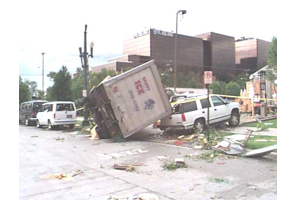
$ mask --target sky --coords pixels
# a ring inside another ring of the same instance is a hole
[[[176,25],[176,14],[178,10],[188,10],[185,15],[179,16],[178,27],[178,33],[181,34],[191,36],[207,32],[215,32],[235,37],[237,39],[243,36],[258,38],[264,40],[271,41],[272,37],[278,35],[279,31],[278,26],[278,14],[277,9],[280,5],[279,1],[274,0],[266,1],[249,1],[209,0],[195,1],[189,0],[185,1],[179,0],[171,1],[147,0],[137,1],[121,0],[117,1],[111,0],[97,1],[93,0],[67,1],[32,1],[27,0],[23,1],[19,1],[18,27],[19,53],[19,75],[24,79],[38,82],[38,89],[42,89],[42,53],[45,53],[44,57],[45,89],[53,84],[46,75],[52,71],[58,72],[63,65],[66,66],[71,74],[75,74],[76,68],[81,67],[81,61],[79,57],[79,47],[83,48],[85,23],[88,25],[87,34],[87,44],[89,47],[90,42],[94,42],[94,58],[89,58],[89,66],[95,66],[104,63],[110,58],[122,55],[123,45],[123,40],[130,38],[134,35],[150,27],[160,30],[169,31],[175,31]]]

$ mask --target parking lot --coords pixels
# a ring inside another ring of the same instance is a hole
[[[158,135],[155,142],[152,138],[162,131],[148,127],[122,142],[115,142],[110,139],[92,140],[84,134],[78,131],[63,129],[50,131],[45,128],[38,128],[30,126],[19,125],[19,199],[59,200],[99,199],[97,200],[118,199],[130,199],[147,194],[153,199],[168,200],[172,199],[195,200],[222,199],[277,199],[277,154],[273,153],[261,158],[251,158],[235,157],[229,158],[221,157],[209,162],[201,158],[192,158],[207,151],[205,150],[196,150],[186,145],[177,146],[169,141],[163,141]],[[173,162],[175,158],[184,158],[187,167],[171,171],[163,166],[168,162]],[[113,164],[122,165],[130,165],[134,169],[130,171],[115,169]]]

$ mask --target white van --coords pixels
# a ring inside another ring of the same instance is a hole
[[[73,102],[65,101],[59,101],[55,102],[49,102],[42,105],[38,113],[37,114],[37,127],[39,128],[44,125],[47,125],[50,130],[60,125],[69,125],[70,128],[74,128],[75,124],[77,123],[76,108],[74,103]]]

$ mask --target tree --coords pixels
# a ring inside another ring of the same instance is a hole
[[[213,84],[210,85],[210,89],[214,90],[213,91],[213,94],[225,94],[223,92],[224,90],[220,82],[219,81],[215,81],[211,83]]]
[[[232,81],[228,83],[226,87],[225,92],[226,95],[239,96],[240,94],[240,90],[241,90],[240,86],[236,83]]]
[[[93,72],[90,77],[90,83],[91,89],[93,86],[97,86],[102,80],[108,76],[112,77],[115,76],[116,76],[116,71],[112,70],[108,70],[104,68],[102,68],[100,72]]]
[[[23,82],[21,76],[19,76],[19,104],[21,104],[23,102],[30,100],[31,94],[29,89],[29,85],[27,83]]]
[[[249,76],[245,73],[240,73],[242,74],[239,74],[232,79],[233,82],[237,83],[240,87],[242,89],[246,88],[246,82],[250,81],[249,80]]]
[[[269,81],[274,82],[277,78],[277,38],[275,37],[273,37],[269,52],[268,53],[268,57],[267,61],[268,67],[271,69],[267,70],[266,76]]]
[[[84,88],[84,70],[80,68],[77,68],[76,72],[76,76],[72,79],[71,88],[72,93],[73,97],[73,101],[77,102],[78,100],[83,98],[82,95],[82,91]],[[95,72],[87,71],[88,92],[89,91],[94,87],[92,86],[97,86],[105,77],[110,76],[112,77],[116,75],[116,72],[113,70],[108,70],[104,68],[99,72]]]
[[[50,72],[47,76],[54,80],[54,84],[53,86],[48,88],[47,92],[47,96],[46,99],[50,101],[54,100],[57,101],[72,101],[71,82],[71,76],[66,66],[62,66],[62,67],[57,73],[55,72]]]

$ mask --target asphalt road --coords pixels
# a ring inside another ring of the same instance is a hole
[[[76,134],[72,131],[65,130],[49,131],[43,128],[39,129],[34,126],[27,127],[19,124],[19,200],[79,200],[83,199],[106,200],[110,197],[116,195],[122,199],[130,196],[134,197],[147,193],[153,195],[161,200],[172,200],[176,199],[191,200],[226,199],[277,199],[277,156],[271,154],[262,158],[252,159],[239,157],[235,159],[216,160],[212,163],[208,163],[204,160],[193,160],[184,156],[191,154],[199,154],[205,151],[196,150],[186,147],[157,142],[145,141],[145,137],[158,132],[150,127],[146,128],[125,141],[116,143],[111,140],[90,140],[82,134]],[[188,167],[173,171],[163,170],[163,164],[167,161],[172,161],[178,157],[184,157]],[[68,179],[47,178],[46,175],[59,173],[70,174],[76,170],[84,172]],[[131,172],[113,169],[113,164],[135,164],[136,171]],[[165,156],[168,158],[160,161],[157,156]]]

